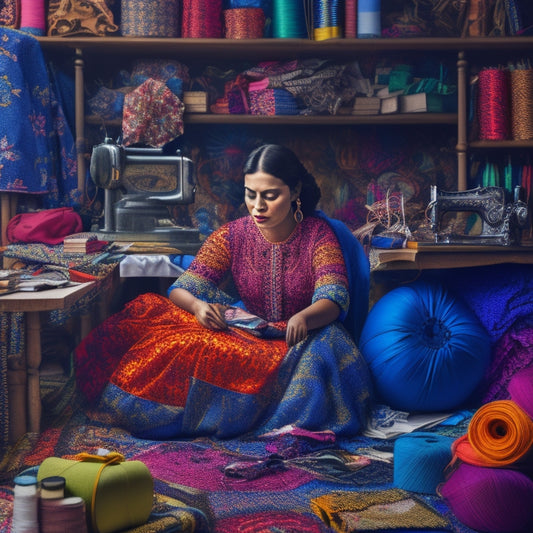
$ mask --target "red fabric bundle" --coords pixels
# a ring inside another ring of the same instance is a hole
[[[63,207],[28,213],[23,213],[15,215],[9,222],[6,229],[7,240],[12,243],[42,243],[54,245],[62,243],[65,236],[82,231],[82,224],[81,217],[76,213],[72,207]]]

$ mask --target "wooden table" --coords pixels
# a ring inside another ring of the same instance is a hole
[[[69,308],[94,287],[94,281],[67,287],[33,292],[18,292],[0,296],[0,312],[22,312],[24,316],[24,324],[26,337],[25,350],[22,359],[25,365],[25,372],[23,376],[24,394],[11,397],[13,386],[9,387],[10,441],[14,442],[26,432],[40,432],[41,411],[40,382],[39,368],[41,363],[41,312],[65,309]],[[83,323],[82,317],[82,336],[86,331],[89,325]]]

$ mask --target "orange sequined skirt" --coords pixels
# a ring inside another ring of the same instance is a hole
[[[364,426],[370,393],[370,378],[366,364],[344,328],[335,323],[310,334],[306,340],[288,349],[284,340],[262,339],[235,328],[215,332],[202,327],[193,316],[177,307],[165,297],[149,293],[140,296],[125,306],[124,310],[110,317],[91,332],[75,350],[76,376],[78,386],[95,408],[91,412],[104,422],[121,426],[142,438],[166,438],[208,435],[223,438],[244,434],[253,431],[265,431],[288,424],[293,424],[310,429],[331,429],[339,433],[355,434]]]
[[[152,304],[157,303],[161,313],[149,326],[142,337],[131,347],[121,360],[111,378],[112,383],[136,396],[176,406],[184,406],[187,398],[189,383],[191,377],[231,391],[248,394],[256,394],[269,384],[276,376],[277,370],[287,350],[285,340],[269,340],[259,339],[248,332],[232,328],[225,331],[211,331],[200,325],[193,316],[174,305],[168,300],[151,297]]]

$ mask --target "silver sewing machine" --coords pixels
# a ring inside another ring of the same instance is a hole
[[[436,186],[431,186],[431,196],[428,211],[436,243],[457,244],[500,245],[520,245],[521,231],[526,225],[528,216],[527,204],[521,199],[522,187],[515,187],[513,201],[506,201],[506,194],[505,189],[498,187],[480,187],[465,191],[449,192],[439,191]],[[458,233],[446,227],[443,221],[444,216],[449,212],[463,213],[469,218],[474,214],[478,215],[481,222],[480,230],[472,233]]]
[[[104,189],[104,224],[97,233],[102,240],[119,241],[162,242],[171,244],[186,252],[196,252],[200,243],[198,228],[177,226],[171,218],[169,206],[193,203],[196,189],[192,161],[178,152],[166,154],[159,149],[149,148],[130,148],[115,143],[107,137],[105,142],[94,147],[91,155],[90,170],[91,177],[95,184]]]

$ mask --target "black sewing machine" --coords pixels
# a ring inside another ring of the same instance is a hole
[[[172,219],[168,206],[179,204],[189,204],[194,202],[195,186],[192,161],[178,152],[166,154],[160,149],[123,147],[106,138],[105,142],[94,147],[91,155],[90,174],[95,184],[104,189],[104,226],[98,231],[99,239],[113,241],[133,241],[170,243],[185,252],[196,252],[200,244],[198,228],[177,226]]]
[[[452,192],[438,191],[436,186],[431,186],[431,195],[428,210],[431,222],[431,228],[435,236],[435,243],[487,245],[520,245],[521,231],[526,225],[528,215],[527,206],[521,198],[522,188],[518,186],[514,191],[514,197],[512,201],[506,201],[506,190],[500,187],[479,187],[471,190]],[[478,215],[481,221],[481,230],[474,234],[457,233],[443,226],[443,216],[450,212],[462,212],[469,215],[473,213]]]

